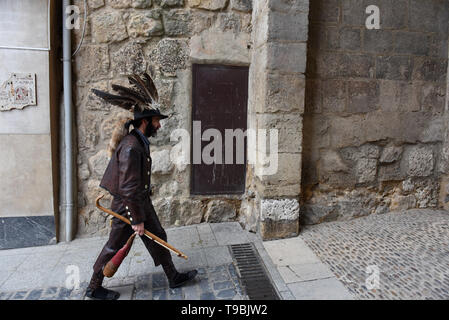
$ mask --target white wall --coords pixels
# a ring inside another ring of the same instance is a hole
[[[37,106],[26,106],[23,110],[0,111],[0,217],[53,215],[53,198],[50,127],[49,61],[49,51],[40,49],[49,47],[48,24],[48,0],[0,0],[0,85],[9,78],[10,73],[36,73]],[[26,50],[6,48],[7,47],[35,48],[40,50]]]

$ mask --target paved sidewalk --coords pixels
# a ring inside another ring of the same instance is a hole
[[[271,259],[275,264],[286,286],[290,292],[290,296],[286,293],[283,298],[290,300],[351,300],[352,296],[349,292],[328,268],[305,243],[301,236],[293,238],[264,242],[264,246]]]
[[[228,246],[234,244],[253,243],[257,250],[280,297],[292,295],[266,252],[261,240],[257,235],[244,231],[236,221],[231,223],[205,224],[167,229],[169,243],[185,253],[189,257],[187,261],[177,257],[173,258],[175,264],[181,272],[195,267],[199,272],[197,278],[188,285],[174,290],[169,288],[161,267],[154,267],[152,260],[142,242],[137,238],[130,252],[112,279],[105,278],[104,285],[109,288],[114,288],[121,292],[121,299],[151,299],[155,300],[176,299],[197,300],[232,299],[243,300],[248,299],[238,277],[238,273]],[[76,239],[69,243],[62,243],[50,246],[4,250],[0,250],[0,269],[4,272],[0,273],[0,300],[11,299],[84,299],[84,293],[91,276],[93,263],[106,241],[107,237]],[[80,289],[70,290],[71,278],[79,272]]]

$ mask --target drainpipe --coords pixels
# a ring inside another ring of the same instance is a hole
[[[63,0],[63,7],[62,5],[63,14],[62,15],[63,19],[62,23],[63,27],[63,78],[64,110],[64,135],[65,145],[65,172],[66,176],[65,181],[65,203],[63,206],[65,213],[65,229],[66,241],[69,242],[72,240],[73,226],[73,213],[74,209],[73,196],[73,164],[72,127],[72,81],[71,58],[71,30],[66,27],[66,9],[70,4],[71,0]]]

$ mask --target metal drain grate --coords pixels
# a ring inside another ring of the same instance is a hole
[[[244,243],[246,244],[230,245],[229,247],[237,268],[239,278],[250,300],[279,300],[279,297],[268,276],[261,260],[257,252],[252,243]]]

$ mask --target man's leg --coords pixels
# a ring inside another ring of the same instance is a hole
[[[93,268],[94,270],[90,283],[86,292],[86,295],[91,298],[114,300],[118,298],[119,294],[111,290],[106,289],[101,286],[104,278],[103,271],[104,267],[110,260],[125,244],[134,231],[132,229],[129,225],[113,217],[112,227],[109,239],[103,248],[95,263]]]
[[[169,250],[163,247],[152,240],[145,236],[141,236],[141,238],[154,261],[155,266],[162,265],[164,271],[169,281],[170,288],[180,287],[179,286],[192,279],[197,275],[197,271],[193,270],[186,273],[179,273],[174,266],[171,255]],[[149,214],[147,214],[146,220],[144,225],[146,230],[147,230],[154,234],[163,240],[167,242],[167,236],[165,231],[162,227],[154,209],[151,204],[151,209]]]

